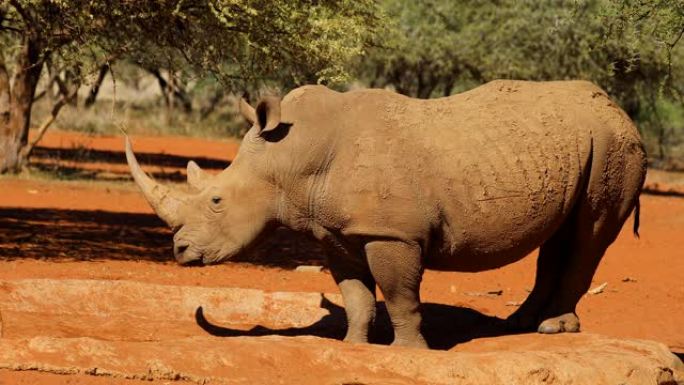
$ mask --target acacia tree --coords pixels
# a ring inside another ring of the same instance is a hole
[[[677,166],[675,149],[684,145],[684,2],[664,0],[610,0],[604,8],[608,29],[608,35],[625,44],[629,53],[628,59],[616,67],[617,78],[629,80],[617,84],[623,96],[622,101],[638,124],[651,154],[656,158],[651,160],[658,166],[682,168],[682,164]]]
[[[392,85],[400,92],[419,97],[430,97],[434,92],[449,95],[458,84],[483,82],[497,78],[512,78],[536,80],[589,78],[616,93],[622,92],[620,83],[628,83],[635,78],[633,71],[643,70],[650,80],[662,80],[672,68],[673,61],[668,59],[676,49],[684,27],[684,3],[665,0],[578,0],[503,0],[492,2],[473,0],[427,0],[420,2],[405,0],[383,0],[382,5],[394,25],[393,32],[384,46],[373,50],[369,59],[361,64],[364,77],[380,85]]]
[[[374,0],[311,1],[303,0],[57,0],[5,0],[0,5],[0,135],[0,173],[19,170],[26,161],[31,112],[37,85],[46,62],[50,60],[66,68],[79,68],[74,73],[88,74],[94,72],[115,59],[125,58],[152,68],[169,68],[189,66],[198,73],[212,73],[229,88],[264,83],[276,83],[288,86],[312,82],[340,82],[347,78],[346,68],[350,60],[362,54],[375,36],[380,21]]]
[[[597,83],[612,95],[648,135],[657,131],[658,142],[665,143],[667,116],[657,113],[657,106],[662,97],[677,101],[683,89],[684,61],[681,57],[684,51],[684,2],[667,0],[427,0],[419,2],[408,0],[382,0],[382,6],[393,24],[392,32],[383,46],[373,49],[368,60],[360,63],[360,75],[372,86],[393,86],[398,92],[422,98],[446,95],[498,78],[540,80],[584,79]],[[664,151],[661,146],[654,153],[663,157]]]

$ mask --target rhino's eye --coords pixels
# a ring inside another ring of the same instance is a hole
[[[213,196],[211,199],[212,203],[215,204],[219,204],[222,200],[222,198],[217,196]]]

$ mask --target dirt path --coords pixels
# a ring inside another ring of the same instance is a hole
[[[337,289],[328,272],[308,273],[292,271],[294,267],[304,264],[323,264],[324,251],[308,240],[285,231],[279,232],[250,256],[250,261],[198,268],[180,267],[171,261],[171,237],[130,182],[92,183],[83,172],[92,166],[100,173],[114,173],[126,180],[125,166],[121,153],[121,138],[84,137],[78,134],[54,132],[47,136],[42,150],[55,156],[68,149],[78,147],[89,149],[67,161],[60,158],[38,157],[36,164],[67,164],[73,169],[74,181],[56,181],[16,178],[0,178],[0,281],[37,278],[71,279],[122,280],[171,285],[254,288],[274,292],[297,292],[336,293]],[[665,343],[674,351],[684,353],[684,229],[684,198],[644,195],[642,199],[641,240],[631,235],[631,220],[607,254],[597,273],[593,286],[607,283],[602,293],[585,296],[578,309],[584,331],[609,336],[655,340]],[[520,262],[498,270],[474,274],[427,271],[421,292],[424,302],[468,308],[488,316],[504,318],[525,298],[534,278],[535,256],[530,256]],[[235,152],[235,144],[176,138],[133,138],[137,150],[148,155],[149,162],[165,160],[176,176],[169,180],[182,180],[182,166],[200,148],[205,162],[213,167],[230,160]],[[63,377],[45,374],[0,371],[0,384],[27,384],[31,383],[66,384]],[[75,376],[72,383],[81,383],[81,377],[88,379],[88,384],[137,384],[137,381],[104,382],[99,378]]]

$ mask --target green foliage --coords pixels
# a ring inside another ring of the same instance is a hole
[[[665,11],[643,18],[637,23],[615,13],[628,11],[618,7],[625,2],[614,0],[501,0],[497,1],[459,0],[413,2],[406,0],[385,0],[383,4],[390,20],[394,22],[394,34],[390,35],[385,48],[374,50],[369,61],[363,64],[365,76],[371,81],[393,85],[415,95],[430,83],[437,83],[438,88],[455,76],[459,82],[481,82],[498,78],[513,78],[535,80],[566,79],[590,79],[617,93],[619,88],[613,84],[615,77],[639,69],[655,72],[649,75],[662,77],[671,62],[662,53],[673,47],[672,43],[663,43],[673,35],[655,31],[671,31],[678,22],[684,28],[681,14],[675,18],[675,7],[684,7],[681,2],[666,9],[671,20],[662,24]],[[424,72],[430,72],[434,78],[426,81]],[[442,89],[446,95],[452,91]]]
[[[297,85],[315,82],[329,84],[340,83],[348,79],[347,65],[355,58],[363,54],[379,30],[378,10],[374,0],[135,0],[3,0],[0,6],[0,173],[20,170],[35,146],[27,142],[33,101],[43,68],[47,67],[50,79],[46,95],[56,84],[61,96],[53,105],[47,119],[40,127],[39,139],[66,104],[76,104],[77,92],[87,74],[98,73],[96,84],[100,84],[114,62],[129,61],[142,67],[157,79],[167,106],[167,123],[171,123],[177,99],[186,113],[192,112],[192,103],[184,86],[193,79],[219,80],[223,89],[213,92],[210,111],[225,92],[265,87],[291,88]],[[163,78],[161,69],[168,69],[168,79]],[[90,96],[97,96],[96,86]],[[86,104],[92,105],[93,97]],[[206,111],[200,114],[205,119]]]
[[[655,132],[652,127],[672,125],[658,110],[657,103],[668,103],[680,109],[684,75],[684,44],[680,44],[684,30],[684,2],[676,0],[430,0],[418,2],[407,0],[383,0],[382,5],[393,25],[384,45],[371,51],[368,59],[359,65],[360,76],[371,86],[393,86],[398,92],[423,98],[451,94],[497,78],[538,80],[587,79],[598,84],[612,95],[649,135],[663,136],[677,131],[668,128]],[[667,156],[664,146],[649,149],[659,157]],[[672,143],[677,141],[660,138],[655,142]]]
[[[109,21],[112,25],[102,44],[108,47],[107,51],[123,50],[125,55],[138,61],[160,63],[165,67],[183,67],[173,63],[188,63],[201,72],[212,72],[225,83],[245,82],[283,82],[288,85],[316,82],[339,82],[347,79],[346,64],[353,58],[363,53],[365,46],[373,36],[377,22],[375,6],[371,0],[353,1],[321,2],[314,6],[308,1],[227,0],[219,1],[184,1],[178,0],[161,4],[157,1],[135,2],[132,8],[126,1],[126,15]],[[128,36],[142,36],[122,49],[106,43],[123,41]],[[105,2],[110,9],[113,3]],[[124,5],[113,5],[116,9]]]
[[[638,72],[643,72],[644,63],[648,64],[653,73],[644,75],[662,80],[662,90],[669,93],[673,92],[680,95],[684,92],[682,77],[684,73],[684,49],[680,43],[684,34],[684,2],[665,0],[625,0],[619,1],[613,0],[607,2],[603,8],[605,20],[609,21],[606,35],[618,41],[626,47],[631,55],[629,69]]]
[[[677,155],[681,147],[684,82],[684,1],[678,0],[328,0],[109,0],[6,0],[0,4],[0,49],[8,64],[28,37],[38,42],[44,59],[67,78],[78,79],[97,70],[104,62],[132,63],[136,66],[113,66],[117,81],[136,87],[140,74],[165,68],[196,107],[175,122],[188,132],[192,123],[201,126],[213,118],[218,131],[222,117],[208,114],[232,92],[257,91],[265,87],[287,89],[306,83],[345,84],[355,76],[371,87],[391,86],[403,94],[424,98],[452,94],[497,78],[540,80],[589,79],[607,90],[637,122],[652,154],[663,160]],[[157,119],[160,127],[174,123]]]
[[[646,105],[646,107],[639,110],[636,119],[639,123],[643,138],[647,146],[651,151],[654,156],[652,160],[653,165],[664,168],[681,168],[684,164],[680,161],[684,159],[684,109],[680,102],[675,101],[671,98],[659,97],[654,103]],[[676,159],[680,159],[679,163]]]
[[[188,65],[199,74],[212,73],[226,84],[238,84],[278,82],[292,85],[310,82],[334,83],[346,80],[349,61],[362,54],[376,32],[378,23],[377,8],[372,0],[314,2],[303,0],[274,1],[268,0],[156,0],[138,1],[116,0],[18,0],[10,2],[0,29],[8,47],[8,37],[20,38],[22,34],[31,33],[40,39],[46,55],[59,55],[65,63],[82,65],[88,62],[99,63],[123,58],[158,68],[184,68]]]

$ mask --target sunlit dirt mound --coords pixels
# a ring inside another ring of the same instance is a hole
[[[462,314],[463,309],[426,308],[426,327],[433,329],[427,335],[430,344],[445,348],[444,336],[451,336],[452,341],[467,341],[475,330],[482,336],[460,344],[452,351],[408,349],[366,344],[356,345],[337,341],[344,321],[340,298],[337,294],[265,292],[253,289],[211,288],[150,284],[126,281],[26,279],[0,282],[3,336],[0,340],[0,369],[27,370],[50,373],[103,376],[119,379],[155,380],[178,380],[196,383],[283,383],[283,379],[301,384],[405,384],[413,383],[534,384],[565,383],[582,384],[673,384],[684,379],[684,365],[663,345],[655,342],[615,339],[587,333],[551,336],[533,334],[486,337],[503,331],[495,323]]]

